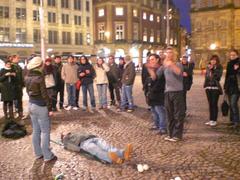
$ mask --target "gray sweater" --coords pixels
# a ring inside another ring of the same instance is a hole
[[[165,92],[171,92],[182,91],[183,89],[183,77],[182,73],[179,75],[174,72],[171,68],[167,68],[163,66],[162,66],[158,69],[157,73],[158,77],[161,77],[164,73],[166,82],[165,87]],[[183,73],[183,69],[182,64],[178,63],[176,65],[180,68]]]

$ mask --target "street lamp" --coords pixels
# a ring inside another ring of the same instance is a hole
[[[169,0],[166,0],[166,19],[167,23],[166,21],[167,25],[166,34],[167,46],[169,46],[170,42],[170,26],[169,11]]]
[[[214,43],[213,42],[210,46],[210,50],[215,50],[217,47],[218,46]]]
[[[39,14],[40,18],[40,27],[41,43],[41,57],[44,61],[45,57],[45,45],[44,38],[45,40],[44,25],[44,15],[43,4],[43,0],[40,0]]]

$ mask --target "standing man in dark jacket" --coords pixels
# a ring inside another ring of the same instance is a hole
[[[88,110],[91,112],[92,112],[92,110],[96,108],[95,98],[94,93],[93,80],[96,76],[96,75],[95,71],[93,67],[89,62],[87,58],[88,57],[83,56],[81,57],[80,58],[80,64],[78,70],[78,76],[81,82],[83,97],[83,110],[86,110],[88,106],[87,99],[87,91],[89,92],[91,104],[91,109]]]
[[[239,123],[239,111],[238,104],[240,89],[240,84],[239,71],[240,71],[239,67],[240,61],[239,56],[239,52],[236,50],[234,49],[230,51],[230,60],[227,65],[226,77],[225,78],[224,88],[225,92],[228,96],[230,104],[230,125],[232,125],[236,128]]]
[[[16,78],[15,95],[15,103],[18,114],[20,118],[23,118],[23,102],[22,104],[23,90],[24,84],[23,71],[21,67],[20,67],[18,63],[19,63],[19,56],[17,55],[13,55],[12,58],[12,67],[13,69],[16,73]]]
[[[121,109],[119,110],[125,110],[123,109],[127,108],[127,112],[133,112],[134,105],[133,101],[132,90],[136,74],[135,70],[135,66],[130,56],[126,56],[125,59],[126,64],[124,66],[124,71],[123,73],[121,83],[122,81],[122,94],[121,105]]]
[[[110,69],[107,73],[107,75],[109,83],[109,89],[111,101],[111,104],[109,105],[116,105],[115,97],[116,94],[117,105],[120,106],[120,99],[121,101],[120,92],[120,86],[119,88],[120,80],[120,70],[118,66],[115,62],[114,56],[109,56],[108,65],[110,68]],[[114,94],[115,92],[115,95]]]
[[[62,61],[60,56],[56,56],[54,62],[54,66],[56,70],[56,87],[55,85],[56,91],[55,96],[53,98],[53,108],[57,109],[56,107],[57,101],[57,99],[58,93],[60,98],[59,104],[59,108],[62,109],[63,109],[64,99],[64,86],[65,82],[64,81],[61,77],[61,73],[62,69],[63,66]]]
[[[39,57],[34,57],[27,66],[29,73],[25,79],[26,89],[29,96],[29,111],[31,119],[33,131],[32,142],[35,155],[37,160],[43,158],[45,162],[49,162],[58,159],[51,151],[49,146],[50,144],[50,118],[48,117],[52,115],[52,110],[51,101],[48,96],[45,82],[43,73],[41,68],[43,63],[42,59]]]
[[[189,114],[187,112],[187,90],[188,92],[191,88],[193,81],[193,64],[192,66],[190,62],[188,62],[188,56],[184,55],[181,60],[181,62],[183,69],[183,84],[184,92],[185,108],[185,112],[186,112],[188,116]]]

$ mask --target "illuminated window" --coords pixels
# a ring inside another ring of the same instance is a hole
[[[154,41],[154,30],[151,30],[150,41],[152,44]]]
[[[0,42],[9,42],[10,33],[9,28],[4,27],[0,27]]]
[[[143,12],[143,19],[146,20],[147,19],[147,15],[146,12]]]
[[[151,21],[155,20],[154,19],[154,15],[152,14],[150,14],[149,19]]]
[[[105,26],[102,22],[101,24],[98,24],[98,40],[105,40]]]
[[[105,14],[105,13],[104,9],[99,9],[98,11],[98,15],[99,17],[103,17]]]
[[[117,17],[118,16],[123,16],[124,12],[123,7],[116,7],[115,12]]]
[[[157,16],[157,21],[159,24],[160,20],[160,16]]]
[[[144,28],[143,37],[143,41],[146,42],[147,42],[147,28]]]
[[[124,34],[124,23],[116,23],[115,26],[115,39],[117,40],[121,40],[125,39]]]
[[[133,16],[136,17],[138,16],[138,12],[137,9],[133,9]]]

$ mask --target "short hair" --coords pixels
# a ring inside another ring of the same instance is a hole
[[[218,55],[215,54],[211,56],[210,61],[212,60],[216,60],[216,63],[219,64],[220,64],[220,59]]]
[[[60,58],[61,60],[61,56],[55,56],[55,59]]]
[[[239,55],[239,51],[236,49],[231,49],[230,52],[234,52],[238,55]]]

